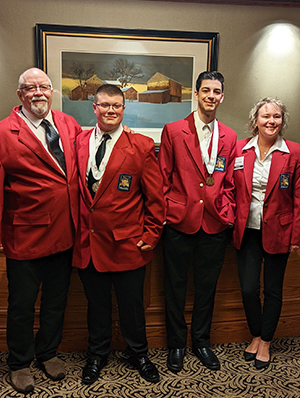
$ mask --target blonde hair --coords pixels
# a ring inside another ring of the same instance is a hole
[[[277,106],[281,109],[282,119],[282,125],[279,134],[281,136],[283,135],[287,127],[289,115],[286,106],[279,99],[275,98],[266,97],[258,101],[249,112],[249,118],[248,129],[250,133],[252,136],[256,136],[258,133],[258,128],[256,124],[257,119],[258,117],[258,113],[261,107],[269,103]]]

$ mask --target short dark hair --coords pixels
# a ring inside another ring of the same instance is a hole
[[[105,84],[99,87],[98,88],[95,94],[94,99],[94,100],[96,104],[96,99],[98,95],[99,94],[104,93],[108,95],[109,96],[113,96],[118,95],[122,96],[123,100],[123,104],[125,104],[125,99],[124,94],[121,89],[117,86],[112,84]]]
[[[224,90],[224,79],[223,75],[219,72],[215,71],[205,71],[201,73],[200,73],[197,79],[196,84],[196,90],[198,93],[201,86],[203,80],[217,80],[221,83],[222,89],[222,93]]]

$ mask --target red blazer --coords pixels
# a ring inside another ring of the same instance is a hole
[[[291,153],[285,153],[278,151],[273,152],[269,177],[264,201],[262,225],[262,241],[264,250],[271,254],[288,252],[290,244],[300,245],[300,144],[285,140],[285,141]],[[251,138],[242,140],[237,142],[237,157],[244,156],[244,165],[243,169],[235,170],[234,174],[236,189],[236,221],[233,236],[233,242],[236,248],[240,249],[250,208],[252,188],[252,180],[255,157],[255,150],[252,148],[243,151],[242,149]]]
[[[230,223],[234,223],[234,209],[235,211],[233,172],[235,154],[236,134],[233,130],[219,122],[219,131],[218,156],[223,161],[223,171],[213,171],[213,177],[215,181],[213,186],[206,186],[207,171],[202,159],[200,146],[194,122],[194,117],[191,113],[187,118],[165,125],[162,134],[159,156],[159,162],[163,177],[163,188],[166,208],[165,219],[168,225],[182,232],[189,234],[195,233],[202,227],[205,232],[211,234],[217,233],[226,229]]]
[[[39,140],[32,132],[25,122],[17,113],[20,107],[15,107],[9,117],[0,122],[0,213],[2,240],[5,255],[9,258],[19,260],[35,259],[65,250],[73,245],[74,233],[78,220],[78,187],[75,148],[74,144],[76,135],[81,132],[81,128],[73,118],[58,111],[52,111],[53,120],[60,134],[66,160],[67,176],[60,169]]]
[[[101,272],[133,270],[138,268],[150,261],[153,255],[152,251],[143,252],[136,246],[140,239],[153,246],[157,244],[161,234],[163,221],[163,208],[162,179],[156,159],[153,140],[139,134],[128,134],[123,132],[115,144],[100,185],[93,200],[86,184],[86,173],[89,154],[89,139],[94,129],[84,132],[78,138],[77,143],[80,193],[80,227],[74,250],[74,260],[73,265],[79,268],[86,268],[91,258],[96,269]]]

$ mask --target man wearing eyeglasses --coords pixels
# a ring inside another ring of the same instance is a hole
[[[54,380],[61,380],[65,375],[64,365],[55,354],[62,338],[63,319],[71,271],[72,250],[78,218],[78,184],[74,141],[77,134],[81,133],[81,128],[73,118],[58,111],[51,111],[53,89],[49,77],[40,69],[32,68],[27,70],[20,76],[17,94],[22,104],[14,108],[10,116],[0,122],[0,180],[1,226],[3,250],[6,257],[9,295],[7,321],[8,364],[11,372],[10,378],[13,386],[18,392],[27,393],[34,389],[34,381],[30,371],[30,364],[35,357],[47,376]],[[39,314],[39,327],[35,337],[33,332],[34,320],[34,308],[41,285],[41,302]]]
[[[91,384],[98,379],[101,369],[106,365],[111,343],[111,313],[112,309],[111,290],[113,284],[117,300],[121,331],[126,342],[129,363],[139,370],[141,377],[150,382],[157,382],[159,378],[158,371],[147,355],[148,347],[145,328],[145,321],[143,301],[143,287],[145,275],[145,266],[152,258],[152,252],[161,235],[163,220],[163,211],[162,180],[155,155],[153,139],[137,134],[126,133],[121,124],[125,107],[123,93],[117,86],[106,84],[97,89],[93,106],[97,119],[97,124],[94,129],[82,133],[77,139],[77,150],[79,174],[80,198],[80,223],[78,240],[74,248],[74,265],[79,268],[79,275],[82,281],[88,302],[88,319],[89,339],[88,358],[82,374],[82,383]]]

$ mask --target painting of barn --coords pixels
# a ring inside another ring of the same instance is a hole
[[[125,99],[125,100],[130,101],[136,101],[138,98],[138,93],[136,89],[134,87],[130,86],[131,87],[125,87],[121,89],[124,95]]]
[[[182,102],[182,85],[176,81],[162,74],[163,73],[156,72],[147,82],[147,90],[143,92],[139,93],[139,102],[159,103],[178,102]]]

